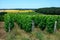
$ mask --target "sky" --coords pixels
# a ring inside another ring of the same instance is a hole
[[[0,0],[0,9],[4,9],[17,8],[37,8],[50,7],[60,7],[60,0]]]

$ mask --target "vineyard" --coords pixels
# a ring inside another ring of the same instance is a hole
[[[48,33],[48,34],[52,34],[56,31],[54,30],[59,31],[60,27],[60,15],[49,15],[39,14],[35,12],[29,12],[15,13],[11,13],[7,12],[7,14],[5,14],[2,18],[1,20],[0,18],[0,20],[4,21],[4,28],[6,32],[12,32],[12,31],[15,27],[15,23],[18,25],[19,29],[23,30],[27,33],[29,33],[34,32],[32,31],[36,28],[39,28],[41,32],[42,31],[43,32],[44,31]],[[56,27],[56,29],[54,29],[55,27],[55,20],[57,22]],[[39,40],[40,40],[40,39],[39,38]],[[42,40],[42,39],[41,38],[41,40]]]
[[[60,16],[58,15],[53,15],[55,16],[51,15],[43,15],[35,14],[27,13],[29,14],[24,13],[26,14],[21,13],[20,15],[20,13],[16,14],[11,13],[13,14],[11,14],[7,13],[9,14],[5,14],[5,19],[4,17],[5,24],[5,28],[8,33],[10,27],[10,30],[12,30],[14,26],[14,22],[16,22],[19,26],[19,27],[27,32],[31,32],[32,30],[32,21],[34,21],[34,26],[37,27],[38,26],[42,31],[46,29],[48,31],[46,32],[53,33],[54,31],[54,25],[56,20],[57,22],[57,30],[59,30],[60,28],[60,24],[59,26],[60,22]]]

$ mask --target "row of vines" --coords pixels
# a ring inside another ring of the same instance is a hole
[[[34,22],[35,27],[37,27],[38,26],[42,31],[46,29],[47,32],[49,33],[53,33],[54,31],[54,24],[56,20],[57,22],[57,30],[59,30],[60,28],[60,16],[58,15],[41,15],[35,14],[33,15],[29,14],[31,15],[27,14],[22,15],[24,14],[6,14],[4,19],[5,23],[5,29],[8,33],[9,29],[12,30],[14,26],[14,22],[15,22],[19,25],[20,29],[22,29],[26,31],[27,32],[31,32],[32,30],[32,19]]]

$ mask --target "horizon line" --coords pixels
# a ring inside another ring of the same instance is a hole
[[[37,8],[0,8],[1,9],[39,9]],[[42,8],[51,8],[49,7],[39,7]],[[58,8],[59,8],[59,7],[58,6]]]

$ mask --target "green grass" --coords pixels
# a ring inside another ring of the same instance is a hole
[[[30,33],[28,33],[18,27],[18,25],[14,25],[17,27],[14,27],[12,31],[9,33],[8,31],[6,38],[6,40],[59,40],[60,38],[60,32],[59,31],[55,32],[57,33],[49,34],[45,31],[42,32],[39,28],[34,28],[34,31]]]

